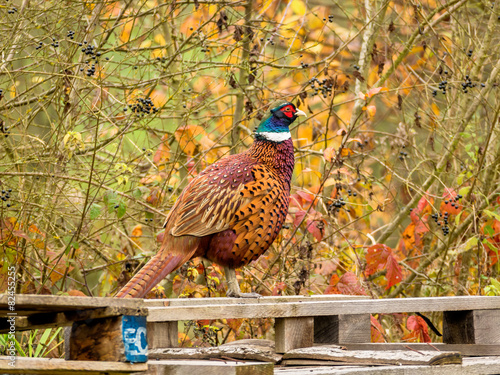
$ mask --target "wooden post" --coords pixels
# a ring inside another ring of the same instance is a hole
[[[468,311],[445,311],[443,314],[443,342],[449,344],[500,344],[500,310],[470,310]]]
[[[364,343],[371,342],[370,314],[360,314],[358,315],[344,315],[322,316],[318,316],[314,318],[314,343],[331,344]]]
[[[297,318],[275,318],[275,331],[276,353],[284,353],[290,350],[300,348],[309,347],[313,346],[314,338],[314,317],[301,317]]]
[[[173,348],[178,347],[178,321],[172,321],[168,322],[147,322],[148,341],[148,345],[149,349]]]
[[[110,361],[140,363],[147,361],[146,316],[135,316],[123,315],[108,318],[90,319],[73,323],[69,337],[69,360],[81,360]]]

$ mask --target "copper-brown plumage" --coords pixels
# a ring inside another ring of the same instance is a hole
[[[241,293],[234,275],[234,269],[244,266],[264,253],[276,238],[284,222],[288,209],[290,190],[290,182],[294,165],[293,145],[291,138],[286,139],[288,127],[303,112],[298,110],[290,103],[283,103],[273,109],[272,114],[262,122],[257,131],[255,140],[250,149],[242,153],[225,157],[207,168],[192,180],[180,195],[167,217],[165,225],[165,233],[160,250],[118,293],[117,297],[127,298],[142,297],[167,275],[180,267],[191,258],[202,256],[225,267],[228,284],[228,295],[238,297],[247,296],[256,297],[255,293]]]

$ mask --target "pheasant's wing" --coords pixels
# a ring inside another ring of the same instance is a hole
[[[228,158],[209,167],[192,181],[183,192],[172,209],[168,220],[174,220],[171,226],[171,235],[176,236],[191,235],[200,237],[220,232],[244,224],[255,215],[256,219],[250,223],[257,225],[259,216],[269,215],[264,208],[270,208],[274,206],[282,188],[271,171],[259,164],[232,160]]]

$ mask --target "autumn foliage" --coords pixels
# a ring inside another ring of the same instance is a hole
[[[8,27],[0,35],[2,54],[0,74],[0,290],[6,290],[7,266],[16,265],[19,293],[112,296],[158,248],[165,216],[189,180],[210,164],[224,156],[247,149],[252,141],[252,132],[272,101],[286,97],[309,115],[291,128],[296,156],[289,211],[283,230],[268,252],[238,273],[242,291],[254,290],[264,295],[325,294],[364,295],[372,298],[465,295],[500,295],[499,269],[500,227],[498,162],[500,155],[498,138],[500,49],[500,1],[489,5],[464,1],[311,1],[296,0],[220,1],[137,1],[79,2],[52,0],[41,2],[10,2],[0,17]],[[225,296],[225,281],[219,266],[197,259],[186,263],[148,297],[188,298]],[[184,345],[214,344],[245,337],[269,337],[273,335],[271,321],[226,320],[187,323],[179,341]],[[438,339],[419,315],[396,314],[372,316],[372,341],[400,340],[425,342]],[[441,317],[432,315],[428,316],[439,329]]]

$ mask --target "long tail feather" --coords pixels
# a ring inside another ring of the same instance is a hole
[[[116,296],[118,298],[143,298],[147,293],[170,273],[175,270],[187,261],[186,255],[174,254],[165,254],[161,251],[150,259],[146,265],[120,290]]]

